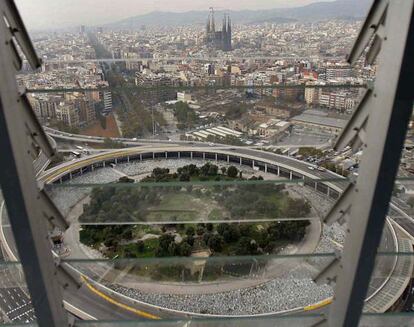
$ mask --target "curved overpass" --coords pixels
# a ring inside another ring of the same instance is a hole
[[[272,173],[290,179],[301,179],[305,185],[325,194],[335,201],[347,185],[346,181],[338,180],[338,175],[327,171],[308,170],[309,164],[287,157],[246,148],[225,146],[221,147],[172,146],[169,144],[165,146],[155,146],[151,149],[145,148],[131,148],[111,151],[91,156],[75,161],[65,163],[42,174],[39,179],[46,183],[59,183],[63,181],[110,164],[114,164],[136,160],[157,159],[161,158],[172,159],[184,158],[191,159],[222,160],[230,163],[258,167],[261,171]],[[161,316],[180,316],[185,315],[204,316],[196,314],[179,312],[150,305],[136,301],[129,302],[124,296],[111,292],[111,295],[119,300],[108,304],[117,306],[118,311],[122,313],[123,319],[130,319],[131,314],[136,317],[132,311],[125,308],[120,311],[118,304],[126,301],[145,309],[150,314]],[[302,308],[295,308],[294,312],[301,311],[317,310],[330,303],[329,299],[322,302]],[[106,299],[102,297],[103,292],[110,292],[108,289],[104,289],[90,281],[87,285],[90,291],[95,288],[94,296],[99,296],[98,292],[102,292],[100,299]],[[78,304],[82,307],[76,299],[77,294],[72,294],[72,304]],[[397,293],[404,289],[405,279]],[[377,292],[373,298],[380,298],[381,292]],[[383,288],[387,285],[382,283],[379,288]],[[395,262],[393,272],[399,263]],[[388,276],[388,282],[392,276]]]
[[[55,139],[65,142],[89,143],[96,144],[103,144],[105,140],[105,137],[93,136],[89,136],[78,134],[73,134],[61,131],[47,127],[43,127],[49,136]],[[115,141],[121,142],[125,145],[123,146],[132,147],[141,145],[152,144],[166,145],[166,140],[153,139],[142,139],[120,138],[110,138]],[[289,145],[273,146],[271,147],[284,149],[285,148],[297,148],[306,147],[325,148],[331,145],[328,141],[327,143],[323,144],[311,144],[307,145],[303,144],[299,145]],[[175,140],[168,144],[188,146],[189,145],[196,145],[202,147],[207,147],[210,145],[208,143],[197,141],[185,141]],[[257,148],[261,148],[258,145]]]
[[[95,155],[76,162],[69,163],[47,172],[41,177],[46,183],[57,182],[72,178],[79,174],[83,174],[88,171],[102,167],[112,163],[114,164],[136,160],[159,159],[159,158],[174,159],[182,158],[193,159],[220,160],[235,164],[257,167],[262,171],[276,174],[279,176],[291,179],[303,179],[305,185],[309,186],[320,192],[322,192],[334,200],[338,198],[340,194],[347,184],[346,181],[338,181],[338,175],[328,171],[308,170],[309,164],[295,159],[274,154],[241,147],[232,147],[228,146],[218,147],[198,147],[178,146],[174,147],[168,144],[168,147],[155,147],[151,149],[135,148],[110,151],[111,152]],[[375,310],[382,311],[383,307],[371,306]],[[394,263],[394,269],[399,263],[398,261]],[[370,300],[374,300],[375,296],[371,296]],[[386,281],[390,281],[390,276]],[[386,286],[381,284],[381,287]]]

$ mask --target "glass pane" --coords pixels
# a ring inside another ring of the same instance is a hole
[[[295,315],[291,316],[265,317],[258,317],[231,319],[220,318],[200,319],[188,321],[182,320],[159,321],[145,322],[136,321],[130,322],[126,321],[98,322],[78,322],[75,326],[82,326],[95,327],[119,325],[120,326],[144,326],[144,324],[148,324],[148,326],[192,326],[203,327],[218,326],[222,327],[245,326],[251,326],[253,325],[262,327],[269,326],[285,327],[286,326],[312,326],[319,322],[323,319],[323,316],[313,315],[309,316],[305,315]],[[362,314],[359,326],[367,326],[371,327],[388,326],[392,327],[409,326],[413,323],[414,316],[410,313],[402,314],[397,314],[387,313],[385,314]]]

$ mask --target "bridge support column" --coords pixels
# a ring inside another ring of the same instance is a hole
[[[139,158],[140,156],[140,161],[142,161],[143,157],[142,159],[142,154],[140,154]]]
[[[230,161],[230,158],[228,154],[227,156],[227,163],[231,162]]]
[[[130,161],[130,157],[128,155],[127,157],[127,163],[131,162]]]
[[[168,152],[166,150],[165,155],[166,160],[168,157]]]
[[[277,176],[280,176],[280,168],[281,167],[277,166]]]
[[[255,165],[255,161],[253,159],[252,163],[252,167],[254,170]]]
[[[62,178],[60,178],[59,181],[60,184],[64,183],[63,182]]]
[[[182,158],[181,157],[181,153],[179,151],[178,153],[178,159]]]
[[[327,186],[327,195],[329,198],[330,194],[330,188],[331,187]]]
[[[240,163],[240,167],[242,164],[242,157],[238,158],[240,159],[239,161]]]
[[[264,172],[267,173],[267,165],[265,162],[264,167]]]
[[[217,163],[218,160],[218,156],[216,152],[215,154],[215,160]]]
[[[153,151],[152,155],[154,161],[155,159],[155,153]]]
[[[118,162],[117,158],[114,159],[116,165]]]
[[[103,167],[106,167],[106,162],[104,160],[102,164],[103,164]]]
[[[83,175],[83,168],[80,168],[80,175]]]
[[[190,152],[190,158],[193,159],[193,152]]]
[[[205,160],[205,152],[203,152],[203,160]]]
[[[289,178],[291,181],[293,177],[292,172],[291,170],[289,173]]]
[[[315,187],[314,188],[316,192],[318,184],[317,182],[313,183],[315,184]]]
[[[72,180],[73,176],[72,178],[72,173],[70,171],[69,176],[70,180]]]
[[[89,167],[91,167],[91,171],[95,171],[93,170],[95,169],[93,164]]]

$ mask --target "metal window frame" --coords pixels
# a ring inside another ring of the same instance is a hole
[[[328,317],[328,326],[358,326],[375,261],[377,249],[380,242],[405,140],[407,130],[413,107],[414,63],[414,0],[375,0],[371,10],[349,57],[349,62],[354,63],[363,52],[371,37],[376,40],[373,44],[375,49],[367,54],[379,54],[379,67],[372,98],[369,115],[364,131],[363,154],[356,186],[354,187],[350,212],[349,228],[340,262],[333,304],[331,305]],[[355,134],[355,129],[349,128],[350,137],[342,136],[340,140],[351,140]],[[374,55],[370,55],[370,60],[374,59]],[[377,48],[380,43],[381,49]]]
[[[47,230],[45,216],[61,222],[60,215],[54,207],[46,209],[49,203],[44,195],[39,190],[36,180],[31,155],[35,147],[48,149],[47,153],[51,155],[53,151],[39,123],[31,112],[25,111],[26,99],[19,92],[15,75],[19,66],[12,63],[19,62],[14,42],[17,42],[33,68],[37,68],[40,64],[17,10],[13,1],[6,0],[0,3],[0,69],[1,73],[0,84],[0,147],[1,151],[0,162],[0,182],[2,191],[7,207],[11,226],[33,306],[36,314],[38,326],[59,327],[68,325],[68,318],[63,305],[62,290],[58,283],[59,269],[53,259],[50,242]],[[7,24],[3,17],[7,16]]]

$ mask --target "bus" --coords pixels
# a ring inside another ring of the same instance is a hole
[[[81,153],[77,151],[71,151],[71,154],[77,158],[80,158],[81,157]]]

